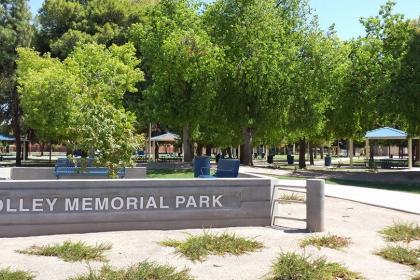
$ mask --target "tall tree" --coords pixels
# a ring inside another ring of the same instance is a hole
[[[219,71],[222,57],[219,48],[212,44],[209,37],[205,31],[199,15],[198,6],[193,2],[185,0],[162,0],[150,10],[149,23],[134,25],[131,30],[131,40],[135,42],[144,57],[146,69],[151,73],[153,84],[144,94],[149,111],[154,112],[155,121],[161,121],[168,125],[182,129],[184,161],[189,162],[193,160],[193,132],[199,124],[203,124],[210,109],[211,101],[215,94],[215,81]]]
[[[293,31],[296,5],[287,6],[273,0],[266,1],[252,0],[247,1],[225,0],[218,0],[208,6],[204,14],[205,22],[213,41],[221,47],[225,54],[224,75],[218,97],[222,100],[221,111],[225,113],[226,119],[241,130],[243,142],[241,154],[241,162],[248,165],[252,165],[252,158],[253,138],[258,135],[263,135],[270,131],[275,131],[281,126],[285,116],[285,102],[288,82],[294,67],[294,59],[297,49],[295,44]]]
[[[0,112],[2,121],[11,124],[16,141],[16,165],[21,166],[21,112],[19,98],[16,87],[16,66],[15,61],[17,57],[16,47],[28,47],[31,43],[33,33],[33,29],[30,22],[31,16],[26,0],[0,0],[0,90]]]

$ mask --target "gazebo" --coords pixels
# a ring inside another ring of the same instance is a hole
[[[366,146],[366,159],[369,159],[370,149],[369,141],[372,140],[408,140],[408,167],[410,170],[413,166],[413,139],[419,139],[419,137],[414,137],[410,136],[404,131],[389,127],[384,127],[376,129],[367,132],[365,136]],[[420,142],[419,145],[420,146]]]
[[[169,143],[173,143],[177,142],[180,138],[179,136],[175,134],[170,132],[166,132],[166,133],[152,137],[150,139],[150,150],[152,150],[152,142],[153,144],[153,151],[154,149],[156,154],[156,149],[159,142]]]

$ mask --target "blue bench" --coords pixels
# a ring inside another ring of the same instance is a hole
[[[104,176],[104,177],[108,176],[109,172],[108,168],[104,167],[92,167],[93,159],[88,159],[87,166],[86,168],[83,168],[75,166],[74,163],[66,158],[58,158],[55,167],[54,173],[58,180],[61,176],[70,175],[74,175],[79,174],[97,176]],[[120,179],[121,178],[125,177],[125,168],[121,168],[123,169],[118,170],[117,175]]]
[[[199,178],[237,178],[239,173],[240,161],[236,159],[220,159],[218,162],[216,172],[212,175],[200,175]]]

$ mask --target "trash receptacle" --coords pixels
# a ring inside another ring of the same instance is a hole
[[[327,155],[328,156],[325,156],[324,160],[325,166],[331,166],[331,156]]]
[[[267,163],[272,164],[273,164],[273,161],[274,155],[268,155],[267,159]]]
[[[294,156],[292,155],[287,155],[287,163],[290,165],[294,164]]]
[[[194,177],[198,177],[200,175],[210,175],[210,157],[204,156],[198,156],[194,158]]]

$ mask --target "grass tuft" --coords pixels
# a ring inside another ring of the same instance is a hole
[[[418,272],[413,272],[415,273],[411,276],[411,280],[420,280],[420,271],[416,271]]]
[[[98,273],[90,268],[86,274],[70,278],[68,280],[137,280],[141,279],[148,280],[193,280],[194,278],[190,276],[187,269],[180,271],[176,271],[175,267],[164,265],[159,265],[152,262],[145,261],[130,267],[126,269],[114,269],[107,265],[102,267]]]
[[[300,255],[295,253],[281,253],[272,265],[271,273],[267,276],[266,280],[280,280],[284,279],[291,280],[304,280],[311,279],[334,280],[338,279],[346,280],[365,279],[362,275],[358,273],[350,271],[347,267],[335,262],[329,262],[324,258],[317,258],[313,259],[309,257]]]
[[[420,227],[418,224],[410,223],[394,223],[394,225],[387,227],[378,232],[388,241],[393,242],[404,241],[408,243],[409,242],[416,240],[420,240]]]
[[[242,237],[238,237],[234,234],[224,233],[219,235],[205,231],[203,234],[194,236],[195,235],[191,235],[184,241],[179,241],[170,239],[159,243],[159,245],[176,248],[176,252],[184,256],[193,261],[204,261],[208,255],[217,255],[222,256],[227,254],[240,255],[250,252],[254,252],[263,248],[263,244],[257,241],[248,239]]]
[[[280,199],[285,201],[281,203],[287,203],[287,201],[301,201],[301,202],[305,201],[305,198],[301,195],[297,193],[291,192],[293,193],[288,192],[290,193],[283,193],[280,195]]]
[[[61,244],[48,245],[44,246],[32,246],[24,250],[16,251],[19,253],[31,255],[48,256],[55,256],[62,259],[67,262],[86,261],[92,260],[99,261],[105,261],[104,253],[106,250],[110,250],[112,246],[109,244],[103,244],[103,243],[92,246],[80,241],[78,242],[66,241]]]
[[[323,247],[334,249],[341,249],[347,247],[351,244],[351,238],[338,236],[339,235],[328,235],[324,236],[312,236],[302,239],[299,243],[300,247],[304,248],[308,246],[314,246],[318,248],[319,250],[322,246]]]
[[[7,269],[0,269],[0,280],[31,280],[35,279],[34,275],[33,275],[30,273],[24,271],[16,270],[12,270],[9,268],[5,268]]]
[[[420,247],[416,249],[406,248],[408,247],[396,246],[389,246],[387,247],[382,249],[376,252],[377,255],[381,256],[386,259],[395,262],[411,266],[415,269],[420,269]]]

